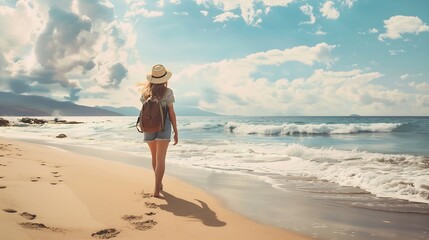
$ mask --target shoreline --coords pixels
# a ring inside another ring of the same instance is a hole
[[[367,240],[384,239],[422,239],[429,238],[429,204],[414,204],[404,201],[389,200],[388,198],[378,198],[368,193],[356,192],[351,191],[350,194],[326,193],[303,191],[302,180],[287,179],[288,186],[286,191],[273,188],[271,184],[253,176],[240,175],[205,169],[183,167],[169,164],[167,155],[167,163],[166,176],[177,178],[181,181],[214,196],[217,202],[228,210],[239,214],[258,223],[293,231],[315,239],[363,239]],[[29,142],[68,152],[78,152],[83,155],[120,163],[141,167],[151,171],[150,159],[114,150],[96,149],[90,146],[84,146],[66,145],[60,142],[56,143],[29,139],[20,139],[19,141]],[[369,205],[390,206],[379,209],[356,205],[356,199]],[[306,185],[314,189],[322,187],[310,179]]]
[[[146,237],[173,239],[203,238],[208,239],[309,239],[308,237],[282,229],[257,223],[222,206],[220,202],[203,191],[166,174],[164,182],[167,190],[163,192],[165,199],[158,199],[149,196],[153,187],[153,172],[144,168],[78,154],[66,150],[62,151],[48,145],[33,144],[26,142],[0,138],[0,164],[0,186],[0,206],[2,210],[0,214],[2,236],[12,239],[93,239],[102,238],[125,239],[139,239]]]

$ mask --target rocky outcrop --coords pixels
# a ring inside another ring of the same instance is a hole
[[[55,137],[57,138],[65,138],[68,136],[64,134],[60,134]]]
[[[60,120],[57,118],[56,117],[53,121],[55,122],[53,123],[60,124],[82,124],[83,122],[72,121]]]
[[[56,118],[53,120],[49,120],[34,118],[30,118],[26,117],[20,119],[19,122],[30,124],[67,124],[82,124],[83,122],[72,121],[60,120],[57,118]]]
[[[30,124],[44,124],[48,122],[47,120],[34,118],[30,118],[26,117],[27,118],[22,118],[18,121],[20,122]]]
[[[0,127],[10,126],[10,122],[8,120],[1,118],[0,119]]]

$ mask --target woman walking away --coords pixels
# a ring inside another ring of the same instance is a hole
[[[153,67],[151,72],[147,74],[147,78],[148,82],[144,85],[141,98],[142,103],[143,103],[150,98],[155,98],[160,100],[163,109],[167,108],[167,111],[164,130],[156,132],[144,132],[144,140],[148,145],[151,153],[153,170],[155,174],[155,186],[153,196],[159,198],[161,197],[160,192],[163,188],[162,181],[165,170],[165,159],[171,136],[171,126],[173,127],[174,135],[174,145],[178,144],[178,133],[176,121],[176,116],[173,105],[174,101],[175,101],[173,91],[169,88],[167,88],[167,84],[172,75],[173,74],[162,65],[158,64]]]

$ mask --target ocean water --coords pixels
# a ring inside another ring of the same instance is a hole
[[[349,193],[348,197],[357,193],[371,193],[375,198],[404,200],[420,203],[429,203],[429,117],[257,117],[217,116],[215,117],[178,117],[179,145],[169,148],[167,163],[180,166],[252,176],[268,183],[273,187],[287,191],[292,188],[298,191],[324,193]],[[64,120],[85,122],[77,125],[54,124],[34,125],[19,123],[17,117],[6,117],[16,124],[12,127],[0,127],[0,135],[8,138],[41,140],[55,143],[70,144],[125,152],[141,156],[149,156],[148,148],[142,141],[142,136],[135,128],[135,117],[63,117]],[[54,136],[62,133],[68,137],[60,140]],[[365,204],[356,200],[355,205]],[[42,117],[47,120],[54,117]]]

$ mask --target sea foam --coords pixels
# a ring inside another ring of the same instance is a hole
[[[280,186],[279,179],[285,180],[288,176],[299,177],[310,177],[343,185],[357,187],[381,197],[389,197],[429,203],[429,158],[407,154],[390,154],[369,152],[355,149],[341,150],[338,145],[327,147],[307,146],[308,142],[292,143],[294,134],[324,134],[315,141],[330,141],[334,139],[331,135],[355,134],[364,132],[377,133],[377,137],[388,135],[403,124],[378,122],[365,123],[289,123],[272,121],[266,124],[259,120],[257,121],[240,122],[222,118],[215,118],[202,121],[198,118],[179,119],[180,145],[169,148],[168,163],[196,168],[201,168],[238,174],[248,174],[258,177],[262,176],[274,186]],[[16,127],[0,128],[1,137],[36,139],[59,144],[88,146],[96,148],[123,151],[138,155],[148,155],[148,150],[142,140],[143,136],[135,130],[135,117],[74,117],[69,119],[85,122],[77,125],[48,124],[42,125],[20,125]],[[358,140],[347,138],[343,141],[352,141],[351,146],[362,141],[369,142],[368,135]],[[54,137],[61,133],[66,134],[68,138],[60,139]],[[264,138],[273,135],[279,136],[274,138]],[[389,143],[383,140],[387,149]],[[421,134],[413,137],[421,137]]]
[[[236,134],[250,134],[273,135],[281,135],[304,134],[352,134],[369,132],[367,133],[381,133],[392,132],[396,128],[402,125],[401,123],[361,123],[339,124],[328,124],[324,123],[320,124],[307,124],[285,123],[281,125],[276,125],[250,124],[234,122],[229,122],[225,125],[225,129]]]
[[[340,150],[329,148],[312,148],[297,144],[287,144],[274,146],[267,144],[234,144],[228,143],[211,146],[207,144],[202,143],[198,144],[185,144],[171,152],[170,159],[177,165],[205,168],[234,173],[247,174],[269,178],[274,185],[279,176],[311,177],[336,183],[340,185],[357,187],[381,197],[389,197],[419,202],[429,203],[429,196],[428,159],[421,156],[384,154],[353,150]]]

